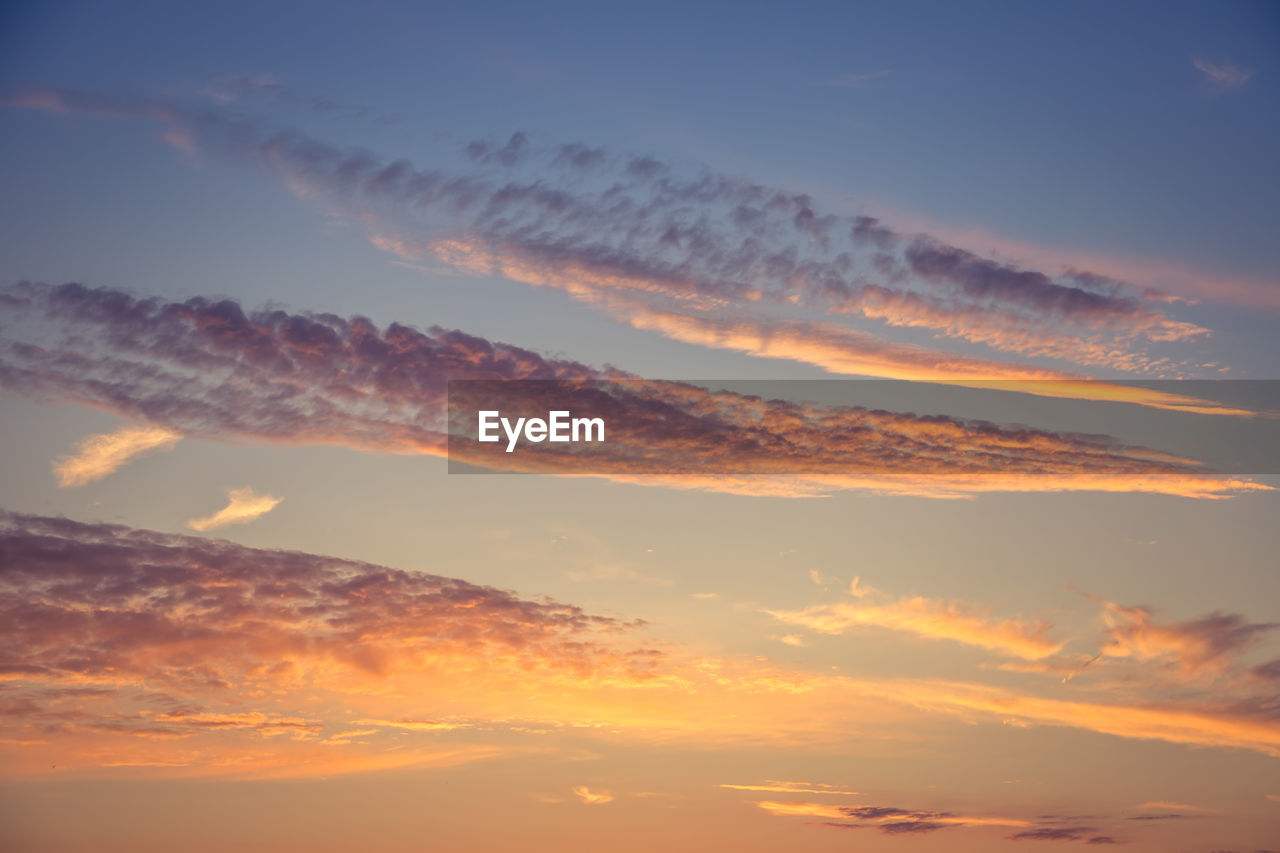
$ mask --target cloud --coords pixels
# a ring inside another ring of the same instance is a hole
[[[571,683],[641,683],[660,655],[639,647],[614,652],[608,642],[637,625],[553,602],[534,602],[464,581],[300,553],[246,548],[227,542],[0,512],[0,649],[0,713],[6,731],[31,745],[3,747],[12,772],[37,770],[49,755],[67,772],[127,764],[185,768],[182,773],[263,776],[334,772],[480,760],[508,752],[481,744],[445,744],[434,740],[469,724],[456,713],[423,719],[424,705],[510,718],[509,696],[518,692],[553,717],[552,704],[533,699],[537,683],[553,695],[571,690]],[[354,739],[353,726],[380,732]]]
[[[1089,271],[1103,280],[1130,282],[1147,300],[1168,305],[1183,304],[1196,305],[1201,299],[1270,310],[1280,309],[1280,294],[1272,280],[1242,276],[1222,270],[1208,271],[1186,266],[1171,260],[1134,257],[1102,252],[1028,243],[979,227],[940,222],[913,212],[893,209],[881,203],[882,219],[866,217],[891,240],[899,233],[924,233],[939,241],[981,256],[1003,258],[1024,269],[1059,269],[1065,272]],[[881,223],[893,222],[893,227]]]
[[[1069,827],[1041,827],[1020,832],[1007,836],[1008,840],[1021,841],[1029,840],[1042,841],[1078,841],[1088,839],[1095,830],[1087,826],[1073,826]],[[1109,843],[1098,841],[1090,841],[1090,843]]]
[[[1025,269],[960,249],[928,234],[901,233],[868,217],[829,212],[808,196],[706,171],[691,173],[653,159],[576,144],[536,146],[520,131],[503,143],[476,141],[466,146],[464,161],[426,169],[364,151],[334,146],[296,132],[272,131],[203,106],[64,91],[32,91],[9,98],[11,107],[157,120],[203,149],[269,169],[299,197],[323,200],[369,226],[374,243],[408,259],[455,258],[461,245],[510,268],[513,279],[560,288],[595,305],[607,293],[622,293],[649,310],[696,318],[701,311],[730,307],[766,313],[765,322],[788,323],[800,307],[833,315],[858,315],[890,327],[911,325],[1004,351],[1157,375],[1181,375],[1183,368],[1146,347],[1204,337],[1208,330],[1168,316],[1169,303],[1141,288],[1086,271]]]
[[[1139,661],[1173,659],[1185,675],[1216,674],[1225,670],[1236,656],[1252,647],[1268,633],[1280,627],[1280,623],[1251,623],[1239,614],[1214,613],[1197,620],[1168,623],[1157,622],[1151,608],[1136,606],[1125,607],[1108,601],[1102,601],[1107,640],[1100,653],[1103,657],[1135,659]]]
[[[1193,66],[1205,75],[1206,82],[1219,91],[1224,91],[1237,89],[1243,86],[1255,75],[1256,71],[1242,69],[1230,63],[1216,63],[1197,57],[1193,59]]]
[[[810,817],[825,818],[840,821],[825,823],[830,827],[844,829],[872,827],[887,835],[922,834],[955,827],[1023,827],[1031,825],[1025,820],[985,815],[959,815],[949,812],[908,809],[896,807],[865,805],[843,806],[809,802],[781,801],[759,801],[754,804],[771,815],[782,817]]]
[[[1028,660],[1038,660],[1056,654],[1065,644],[1046,636],[1053,624],[1045,621],[1017,619],[995,620],[966,602],[911,597],[875,604],[869,600],[869,589],[854,587],[858,595],[853,600],[817,605],[794,611],[765,611],[786,624],[801,626],[820,633],[841,634],[855,627],[880,627],[935,639],[945,639]]]
[[[271,511],[283,499],[268,495],[256,493],[251,487],[227,490],[229,505],[209,516],[187,521],[187,527],[197,531],[207,531],[228,525],[248,523]]]
[[[687,739],[702,746],[764,744],[778,749],[900,734],[925,718],[939,716],[974,722],[1064,726],[1129,738],[1244,749],[1280,756],[1273,700],[1216,691],[1211,700],[1073,701],[973,683],[904,678],[872,679],[786,668],[761,658],[712,657],[643,641],[638,623],[457,580],[310,554],[251,548],[220,540],[6,513],[0,516],[0,678],[0,719],[4,720],[1,767],[13,773],[92,772],[121,763],[150,764],[158,774],[263,776],[318,773],[491,759],[524,747],[452,742],[455,735],[500,731],[536,740],[574,731],[631,743]],[[378,732],[349,738],[342,733],[368,729]],[[930,815],[928,821],[945,822],[956,815]]]
[[[1149,698],[1138,703],[1083,701],[1038,696],[989,686],[952,681],[895,680],[878,683],[860,682],[857,689],[876,693],[916,707],[972,720],[974,715],[1015,724],[1064,726],[1135,739],[1247,749],[1280,758],[1280,728],[1274,716],[1274,698],[1267,695],[1239,698],[1217,695],[1197,701],[1153,701]]]
[[[806,793],[845,796],[857,796],[859,792],[842,790],[834,786],[820,783],[792,782],[773,780],[766,780],[765,784],[755,785],[721,784],[720,788],[751,791],[788,793]]]
[[[161,426],[126,426],[111,432],[88,436],[79,443],[74,454],[57,457],[53,464],[54,473],[61,487],[78,487],[107,476],[145,453],[172,449],[183,436],[179,433]]]
[[[759,808],[774,816],[796,816],[834,818],[844,818],[844,811],[838,806],[816,803],[804,802],[771,801],[761,801],[754,804]]]
[[[609,791],[603,790],[592,791],[587,786],[576,786],[572,788],[572,793],[576,796],[580,798],[584,805],[590,805],[605,804],[613,801],[614,797]]]
[[[189,435],[222,440],[247,438],[290,444],[333,444],[365,450],[437,455],[503,470],[610,477],[619,481],[756,494],[813,495],[849,488],[941,497],[997,490],[1134,490],[1212,498],[1266,487],[1243,480],[1204,474],[1194,462],[1107,439],[931,416],[789,402],[708,390],[682,383],[648,381],[435,327],[422,331],[396,323],[382,330],[365,319],[271,311],[246,312],[234,301],[138,299],[116,290],[22,284],[2,293],[7,312],[43,329],[39,344],[24,340],[11,328],[0,337],[0,387],[35,398],[69,400],[102,408]],[[507,454],[497,444],[447,444],[447,379],[538,381],[455,387],[456,394],[500,392],[510,408],[599,410],[612,413],[610,439],[587,454],[542,444],[535,453]]]
[[[1135,807],[1137,809],[1160,809],[1176,811],[1206,813],[1213,812],[1213,810],[1193,805],[1167,801],[1149,801],[1141,804]]]

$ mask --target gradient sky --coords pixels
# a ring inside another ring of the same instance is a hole
[[[17,850],[496,850],[1007,850],[1106,846],[1195,852],[1280,850],[1280,615],[1274,413],[1275,390],[1171,380],[1279,380],[1280,8],[1271,3],[450,4],[174,4],[6,4],[0,23],[0,603],[0,846]],[[446,379],[595,378],[626,375],[612,391],[643,426],[618,432],[616,458],[579,476],[461,476],[443,458]],[[869,379],[918,380],[896,398],[854,383],[770,385],[793,402],[765,412],[749,399],[641,380]],[[694,437],[749,435],[733,458],[766,467],[775,440],[829,468],[763,478],[710,471]],[[1249,440],[1246,469],[1204,474],[1197,452]],[[626,461],[646,451],[688,471],[660,476]],[[643,418],[660,402],[689,415],[680,431]],[[1002,379],[1007,390],[964,390],[973,379]]]

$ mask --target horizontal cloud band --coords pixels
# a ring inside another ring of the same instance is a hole
[[[593,393],[616,414],[604,462],[561,453],[540,457],[522,470],[641,479],[653,474],[652,459],[685,476],[670,485],[754,492],[810,494],[844,487],[919,494],[959,494],[996,490],[1097,489],[1214,496],[1262,487],[1244,481],[1207,475],[1185,460],[1088,437],[865,409],[776,402],[684,384],[647,381],[438,328],[421,331],[398,323],[381,330],[367,319],[267,311],[246,314],[234,301],[140,299],[109,289],[23,284],[0,292],[0,308],[13,319],[0,338],[0,388],[40,399],[70,400],[109,410],[193,437],[244,437],[295,444],[335,444],[359,449],[440,455],[446,453],[448,380],[532,380],[597,384]],[[774,475],[801,472],[788,483],[761,483],[727,471]],[[476,462],[520,454],[474,456]],[[537,389],[539,385],[519,383],[503,387]],[[706,447],[720,447],[720,455],[707,456]]]

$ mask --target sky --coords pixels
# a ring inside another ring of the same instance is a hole
[[[0,847],[17,850],[643,850],[973,851],[1109,847],[1194,853],[1280,850],[1279,360],[1280,8],[1272,3],[99,4],[6,3],[0,22],[0,615]],[[469,429],[481,403],[529,414],[569,406],[605,412],[608,440],[593,446],[482,447]]]

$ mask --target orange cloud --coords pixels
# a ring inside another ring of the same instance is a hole
[[[861,593],[855,600],[816,605],[796,611],[764,611],[783,622],[826,634],[841,634],[852,628],[871,626],[910,633],[924,637],[950,640],[1029,660],[1038,660],[1055,654],[1062,649],[1064,642],[1050,639],[1047,635],[1053,624],[1042,620],[1005,619],[997,621],[965,602],[909,597],[882,604],[873,604],[866,600],[868,589],[858,590],[855,583],[855,592]]]
[[[1048,698],[978,684],[915,679],[870,679],[785,668],[764,659],[729,658],[643,644],[635,635],[640,626],[554,602],[538,601],[452,579],[306,554],[249,548],[215,540],[9,514],[0,517],[0,545],[9,563],[0,579],[0,647],[9,651],[0,665],[0,749],[11,772],[99,773],[124,764],[177,775],[305,775],[303,760],[336,771],[480,759],[529,748],[560,731],[631,740],[687,740],[706,746],[833,744],[905,731],[930,715],[1031,725],[1068,726],[1125,737],[1247,749],[1280,756],[1280,729],[1243,696],[1215,707],[1207,703],[1115,704]],[[529,744],[476,744],[479,737]]]
[[[150,425],[122,427],[112,432],[88,436],[79,443],[74,454],[57,457],[53,464],[54,472],[61,487],[78,487],[107,476],[134,459],[149,452],[170,450],[183,438],[182,434],[166,427]]]
[[[270,511],[283,500],[270,495],[259,494],[250,487],[228,490],[229,505],[209,516],[193,519],[187,522],[187,527],[200,532],[216,529],[227,525],[249,523]]]
[[[580,799],[584,805],[594,805],[605,804],[613,801],[615,797],[608,791],[601,790],[593,791],[585,786],[576,786],[572,788],[572,793]]]
[[[767,784],[757,785],[722,784],[718,787],[729,789],[766,792],[791,793],[804,793],[849,796],[857,796],[859,792],[841,790],[829,785],[813,783],[774,781],[770,780]]]
[[[1216,674],[1225,670],[1235,657],[1255,644],[1267,633],[1280,627],[1280,623],[1250,623],[1238,614],[1214,614],[1198,620],[1178,623],[1158,623],[1149,607],[1124,607],[1108,601],[1101,601],[1108,638],[1099,654],[1112,658],[1131,658],[1141,661],[1170,658],[1175,660],[1184,674],[1192,676],[1204,673]]]

